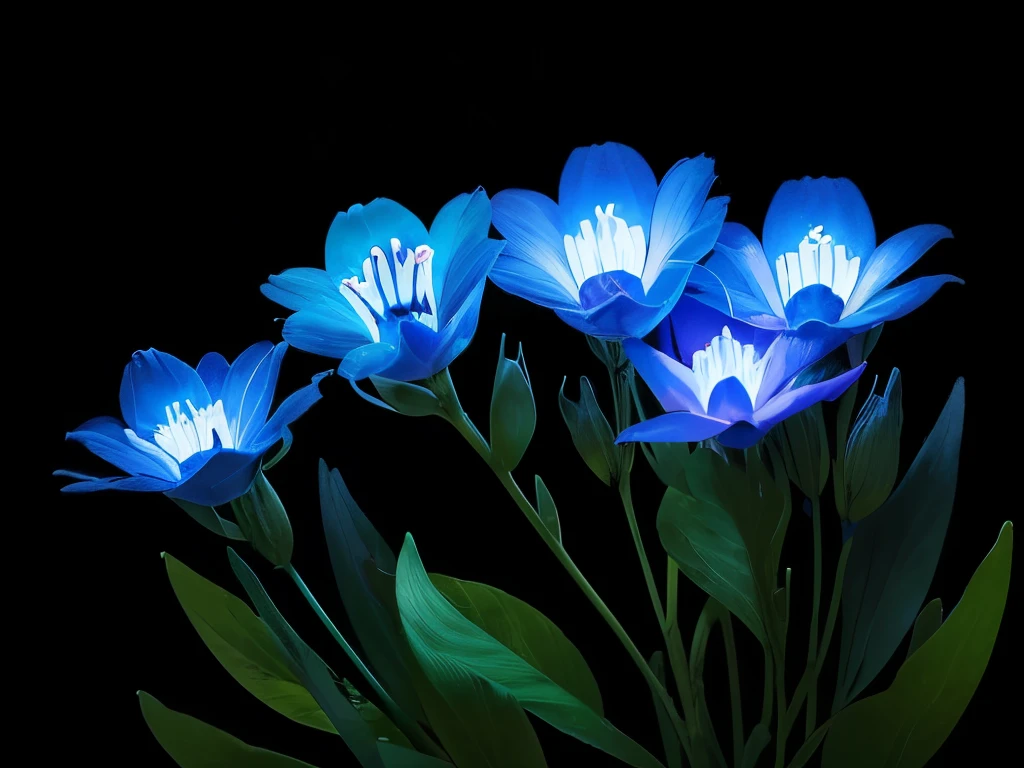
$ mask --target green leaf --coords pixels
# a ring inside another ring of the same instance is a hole
[[[383,763],[376,749],[376,739],[372,730],[338,688],[327,666],[294,631],[276,608],[253,572],[230,547],[228,553],[231,567],[255,606],[260,618],[265,622],[277,641],[281,652],[290,662],[292,672],[303,684],[323,710],[345,743],[365,768],[383,768]]]
[[[832,724],[832,720],[828,720],[816,729],[805,742],[798,751],[787,768],[802,768],[813,757]]]
[[[936,598],[925,605],[915,622],[907,654],[908,658],[928,640],[939,628],[942,622],[942,603],[940,598]]]
[[[883,323],[848,340],[846,345],[851,367],[856,367],[866,360],[875,346],[882,332],[884,324]]]
[[[490,441],[492,458],[501,471],[512,471],[519,464],[532,438],[536,424],[536,407],[520,343],[516,359],[512,360],[505,357],[505,334],[502,334],[501,344],[490,409]]]
[[[828,478],[830,462],[830,456],[821,403],[817,403],[796,413],[772,429],[767,438],[776,442],[782,454],[788,476],[807,497],[820,497]]]
[[[530,665],[599,714],[603,714],[603,706],[597,683],[583,656],[558,627],[541,613],[526,603],[496,588],[475,582],[458,580],[450,577],[431,573],[429,577],[432,584],[463,616]]]
[[[417,752],[388,742],[379,741],[377,747],[386,768],[452,768],[452,764],[447,761]]]
[[[888,497],[895,483],[899,463],[900,439],[903,419],[902,398],[902,386],[899,370],[894,367],[883,395],[874,395],[874,386],[858,415],[851,432],[846,448],[844,483],[846,487],[848,518],[855,523],[861,521],[881,506]]]
[[[468,687],[513,697],[524,708],[554,727],[602,750],[637,768],[662,766],[655,758],[588,706],[467,619],[447,601],[433,585],[424,570],[412,537],[408,534],[399,558],[396,587],[399,608],[408,639],[426,675],[456,711],[463,712],[455,698]],[[453,755],[456,763],[462,768],[462,763]]]
[[[556,506],[552,496],[539,475],[535,477],[535,486],[536,490],[538,515],[545,526],[560,544],[561,542],[561,530]]]
[[[855,403],[858,389],[859,381],[854,381],[842,396],[837,413],[836,434],[836,458],[833,464],[833,491],[837,510],[841,521],[846,522],[848,518],[846,499],[845,468],[845,458],[848,434],[853,410]]]
[[[756,768],[759,757],[771,741],[772,737],[768,728],[762,723],[757,723],[753,728],[747,741],[744,748],[741,763],[741,768]]]
[[[293,550],[293,534],[289,519],[280,498],[263,473],[259,471],[250,489],[242,496],[231,502],[232,509],[242,532],[256,550],[275,566],[284,566],[290,562]]]
[[[855,529],[842,592],[842,636],[839,683],[832,711],[837,712],[863,690],[886,664],[915,620],[933,577],[942,547],[953,506],[964,413],[964,385],[962,377],[957,382],[935,425],[900,485],[883,506],[859,524]]]
[[[372,375],[369,378],[384,401],[398,412],[404,415],[416,417],[434,415],[442,415],[443,408],[440,402],[433,392],[421,386],[407,382],[398,381]]]
[[[987,667],[1004,611],[1009,586],[1013,543],[1013,525],[1007,521],[1002,527],[996,543],[973,575],[960,602],[941,626],[902,666],[889,690],[854,703],[834,717],[824,746],[823,768],[844,768],[858,766],[917,768],[924,765],[937,751],[958,722],[974,693]]]
[[[667,761],[668,768],[683,768],[682,749],[670,716],[662,702],[660,697],[652,694],[655,706],[657,720]],[[656,651],[652,656],[649,663],[652,671],[663,687],[667,688],[665,673],[664,657],[662,651]]]
[[[324,530],[337,587],[353,630],[366,659],[384,688],[402,710],[415,719],[425,719],[413,682],[411,669],[417,665],[406,643],[400,635],[400,627],[393,600],[394,590],[393,583],[382,584],[383,573],[393,574],[398,564],[394,555],[351,496],[338,470],[330,470],[322,459],[319,465],[320,501]]]
[[[170,499],[196,521],[212,532],[229,539],[239,541],[246,541],[246,538],[236,523],[223,519],[213,507],[200,505],[179,499]]]
[[[649,464],[663,484],[689,494],[689,490],[685,480],[685,466],[690,453],[688,443],[641,443],[641,447]],[[641,421],[649,419],[646,414],[651,407],[665,413],[654,396],[639,377],[633,375],[630,380],[630,389],[637,412]],[[649,405],[645,407],[643,399],[648,400]]]
[[[139,690],[140,704],[144,718],[155,738],[176,763],[183,768],[217,768],[228,765],[249,768],[314,768],[310,764],[278,753],[249,745],[225,732],[188,715],[174,711],[166,707],[148,693]]]
[[[580,378],[580,402],[575,404],[564,395],[565,378],[559,392],[559,407],[576,449],[587,465],[603,483],[610,486],[617,473],[618,469],[612,429],[598,404],[589,380],[585,377]]]
[[[332,733],[336,730],[315,700],[292,671],[288,658],[282,654],[272,633],[243,601],[193,571],[172,556],[164,554],[167,573],[176,596],[191,623],[208,648],[232,677],[248,691],[276,711],[297,722]]]
[[[405,747],[414,748],[407,737],[388,719],[387,715],[358,691],[348,679],[343,679],[341,683],[349,702],[356,710],[378,740],[383,739],[395,744]]]

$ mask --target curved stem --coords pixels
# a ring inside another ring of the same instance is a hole
[[[619,492],[643,572],[648,592],[660,627],[664,631],[667,625],[665,615],[639,529],[632,502],[629,475],[624,475],[619,484]]]
[[[726,610],[721,610],[720,623],[726,652],[729,683],[732,721],[733,753],[736,768],[740,768],[742,763],[745,743],[741,701],[741,693],[736,646],[732,623],[732,615]]]
[[[818,657],[819,627],[819,613],[821,598],[822,564],[821,520],[820,501],[816,494],[811,498],[812,508],[813,534],[813,599],[807,665],[808,670],[816,668]],[[808,685],[805,738],[809,738],[816,728],[817,708],[817,676],[812,674]]]
[[[282,567],[288,574],[311,607],[371,688],[381,703],[383,709],[392,721],[419,751],[443,759],[448,759],[446,754],[438,747],[417,722],[402,711],[369,670],[320,605],[291,563]]]

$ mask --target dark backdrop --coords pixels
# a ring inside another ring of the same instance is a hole
[[[459,192],[524,187],[555,195],[561,166],[575,146],[612,140],[634,145],[660,176],[679,158],[705,152],[717,159],[716,194],[731,195],[730,217],[759,232],[768,203],[781,181],[806,175],[849,175],[871,205],[879,241],[915,223],[942,222],[960,237],[935,246],[910,276],[950,272],[967,279],[966,287],[948,286],[914,315],[886,326],[860,390],[898,365],[904,373],[903,469],[912,460],[960,374],[970,388],[956,506],[932,592],[952,608],[1010,510],[986,498],[983,385],[971,345],[992,340],[978,315],[989,277],[978,242],[964,235],[970,152],[947,81],[954,65],[937,53],[868,87],[838,73],[813,86],[797,71],[785,82],[750,69],[742,86],[726,75],[697,82],[691,65],[653,67],[651,91],[607,75],[603,64],[530,54],[488,64],[417,48],[349,58],[330,54],[116,44],[75,57],[54,92],[69,120],[50,126],[62,158],[49,243],[67,256],[54,280],[73,388],[65,381],[45,451],[52,468],[100,469],[82,448],[61,442],[63,432],[98,414],[117,414],[120,372],[134,350],[154,346],[194,363],[212,348],[232,358],[257,339],[279,339],[281,310],[258,292],[267,275],[298,266],[322,267],[324,236],[335,212],[382,195],[398,200],[428,222],[440,206]],[[126,494],[59,496],[55,479],[46,506],[59,523],[50,540],[60,589],[52,592],[43,652],[66,660],[68,631],[76,635],[72,677],[91,693],[48,750],[130,764],[170,765],[141,719],[135,692],[139,688],[250,743],[288,753],[321,766],[348,764],[341,742],[281,718],[231,681],[194,632],[172,594],[159,553],[164,550],[239,595],[225,557],[225,541],[203,530],[163,497]],[[531,603],[557,623],[588,659],[601,687],[610,720],[656,752],[661,752],[648,691],[623,650],[470,449],[440,420],[411,420],[376,410],[334,376],[323,384],[324,400],[294,427],[296,446],[271,477],[289,510],[296,537],[294,561],[327,610],[346,627],[320,528],[316,478],[318,457],[339,468],[359,503],[397,551],[405,531],[413,531],[428,569],[494,585]],[[484,425],[500,334],[524,345],[538,406],[538,431],[517,475],[525,485],[541,472],[559,503],[566,546],[647,655],[660,643],[621,507],[577,457],[556,405],[561,378],[588,375],[607,404],[607,378],[581,336],[545,311],[487,286],[477,337],[452,369],[468,414]],[[936,765],[952,765],[982,744],[993,750],[1008,746],[1004,713],[1013,630],[1005,620],[988,673]],[[345,661],[289,582],[241,546],[286,616],[335,669],[350,675]],[[794,608],[806,614],[810,577],[810,523],[795,513],[784,560],[794,571]],[[613,764],[602,755],[534,721],[552,766]],[[638,453],[634,483],[636,505],[650,552],[659,552],[653,521],[662,489]],[[760,708],[761,654],[740,631],[748,724]],[[286,357],[278,392],[294,390],[331,362],[294,350]],[[707,684],[717,712],[725,683],[718,642],[712,639]],[[691,631],[702,596],[687,583],[679,606],[684,628]],[[69,665],[51,663],[49,689],[67,684]],[[790,656],[803,658],[805,630],[795,625]],[[839,526],[826,515],[831,555]],[[729,744],[727,717],[719,720],[723,745]],[[653,557],[661,584],[664,563]]]

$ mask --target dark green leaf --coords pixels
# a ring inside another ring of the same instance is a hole
[[[278,712],[298,722],[332,733],[336,731],[325,714],[291,669],[291,663],[280,651],[276,640],[268,628],[243,601],[199,575],[166,553],[164,559],[171,584],[177,598],[193,626],[212,653],[233,678],[257,698]]]
[[[907,656],[908,658],[928,640],[941,625],[942,621],[942,603],[940,598],[936,598],[925,605],[915,621]]]
[[[689,490],[685,480],[685,465],[690,453],[688,443],[641,443],[641,447],[650,465],[662,483],[688,494]],[[656,410],[664,412],[640,377],[634,376],[629,380],[633,401],[641,422],[648,419],[647,413]],[[643,402],[645,398],[650,404],[645,406]]]
[[[638,768],[661,765],[654,757],[593,710],[467,619],[438,592],[426,574],[412,538],[408,534],[399,559],[396,587],[399,608],[408,639],[426,675],[457,712],[462,712],[464,706],[480,707],[468,699],[461,704],[454,698],[470,687],[512,697],[524,708],[551,725]],[[453,755],[455,762],[461,766],[459,759]]]
[[[172,500],[191,517],[210,531],[229,539],[244,542],[246,538],[236,523],[223,519],[213,507],[199,505],[179,499],[173,498]]]
[[[959,721],[986,669],[1004,612],[1010,577],[1013,542],[1013,525],[1008,522],[1003,525],[995,545],[973,575],[960,602],[941,626],[902,666],[889,690],[854,703],[834,717],[824,750],[823,768],[850,768],[864,766],[897,766],[901,768],[920,768],[934,755]]]
[[[326,463],[321,460],[319,466],[320,501],[324,530],[336,583],[351,625],[368,662],[384,688],[404,712],[419,720],[425,719],[412,679],[411,667],[416,663],[400,633],[397,615],[392,606],[384,601],[389,593],[393,602],[393,583],[382,586],[381,571],[393,574],[396,567],[396,558],[351,496],[338,470],[328,470]]]
[[[283,655],[290,660],[292,672],[315,699],[349,748],[365,768],[384,768],[376,747],[375,734],[356,709],[340,691],[326,665],[293,630],[274,605],[253,572],[230,547],[228,551],[231,567],[255,606],[258,614],[272,632]]]
[[[903,419],[902,398],[902,387],[899,370],[894,367],[883,395],[874,394],[874,385],[853,426],[846,449],[844,482],[846,487],[848,518],[854,522],[859,522],[880,507],[888,497],[895,483],[899,461],[900,439]]]
[[[843,587],[842,600],[843,617],[839,683],[833,708],[835,713],[848,703],[870,683],[891,657],[915,619],[934,575],[953,506],[964,413],[964,382],[959,379],[934,427],[900,485],[883,506],[859,524],[855,531]]]
[[[490,443],[493,460],[501,470],[512,471],[520,462],[532,438],[536,424],[536,407],[520,343],[516,360],[505,358],[505,337],[503,333],[490,408]]]
[[[545,526],[560,544],[561,542],[561,530],[556,506],[550,493],[538,474],[535,479],[538,515]]]
[[[875,346],[882,332],[884,323],[879,325],[869,330],[855,336],[848,341],[846,345],[851,368],[856,367],[866,360]]]
[[[256,550],[275,566],[284,566],[290,562],[293,550],[293,534],[289,519],[280,498],[263,473],[259,471],[250,489],[242,496],[231,502],[232,509],[242,532]]]
[[[433,392],[421,386],[414,384],[371,375],[371,381],[383,400],[398,412],[405,415],[414,417],[434,415],[441,415],[443,411],[442,405]]]
[[[682,749],[670,716],[659,696],[653,696],[656,714],[668,768],[683,768]],[[652,671],[663,687],[667,688],[663,653],[657,650],[652,656],[649,663]]]
[[[559,392],[559,405],[564,420],[567,426],[576,449],[587,465],[603,483],[610,485],[617,472],[617,461],[614,443],[615,438],[612,429],[597,402],[590,383],[586,377],[581,377],[580,382],[580,402],[575,404],[564,395],[565,379]]]
[[[526,603],[500,590],[480,583],[459,580],[438,574],[428,574],[433,586],[466,618],[523,660],[599,714],[603,714],[603,706],[597,683],[584,658],[559,628],[541,613]]]
[[[768,728],[762,723],[757,723],[752,730],[744,748],[741,764],[742,768],[755,768],[761,754],[771,741],[772,737]]]
[[[416,752],[410,749],[401,747],[391,743],[379,741],[377,746],[386,768],[451,768],[452,764],[450,762]]]
[[[140,691],[139,696],[143,716],[152,733],[163,748],[181,768],[219,768],[223,766],[243,766],[247,768],[314,768],[309,764],[290,757],[246,744],[233,736],[190,716],[169,709],[147,693]]]
[[[848,513],[846,501],[845,466],[845,457],[852,414],[856,399],[859,381],[854,381],[842,396],[837,412],[835,461],[833,463],[833,489],[836,506],[840,519],[844,522],[848,520]]]
[[[769,434],[768,439],[777,442],[783,457],[788,476],[807,497],[819,497],[828,479],[830,460],[829,450],[821,403],[816,404],[796,413],[775,427]]]
[[[815,730],[800,748],[790,763],[788,768],[802,768],[813,757],[832,724],[831,720],[824,723]]]

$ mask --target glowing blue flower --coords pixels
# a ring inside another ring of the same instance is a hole
[[[468,345],[476,329],[487,274],[504,243],[487,237],[492,208],[484,190],[478,188],[474,193],[460,195],[441,208],[428,231],[416,216],[392,200],[379,198],[365,206],[355,205],[335,217],[326,240],[326,270],[308,268],[288,269],[261,287],[265,296],[296,312],[287,319],[283,331],[284,339],[299,349],[341,360],[337,372],[354,382],[373,374],[396,380],[409,381],[424,379],[446,368]]]
[[[951,275],[922,277],[896,287],[887,287],[938,241],[953,236],[949,229],[938,225],[918,225],[893,236],[876,248],[873,222],[862,194],[849,179],[809,178],[783,183],[771,202],[764,225],[764,249],[750,230],[740,224],[725,223],[708,263],[694,271],[686,291],[702,301],[731,316],[763,328],[784,330],[806,339],[817,338],[826,353],[854,335],[911,312],[930,298],[943,283],[964,281]]]
[[[226,503],[244,494],[252,483],[264,453],[288,433],[287,427],[321,398],[317,385],[326,373],[315,376],[312,383],[289,396],[268,420],[282,358],[288,344],[256,343],[241,354],[230,366],[218,352],[207,353],[195,370],[174,356],[153,349],[136,352],[124,371],[119,394],[123,421],[110,417],[93,418],[66,435],[128,475],[99,478],[58,470],[57,474],[80,480],[63,488],[66,492],[87,492],[107,489],[162,492],[171,497],[202,505],[214,506]]]
[[[796,377],[820,357],[821,344],[740,323],[686,296],[658,329],[658,350],[635,338],[625,341],[622,348],[667,413],[625,429],[616,442],[695,442],[715,437],[726,447],[745,448],[754,444],[776,424],[819,401],[836,399],[861,375],[866,363],[831,379],[799,387]]]
[[[575,149],[563,169],[556,203],[541,193],[515,189],[502,191],[494,197],[494,225],[508,242],[489,277],[503,290],[555,311],[570,326],[590,335],[611,340],[645,336],[667,315],[682,293],[693,265],[711,250],[725,219],[728,197],[706,198],[715,178],[712,160],[703,156],[679,161],[669,170],[659,186],[649,165],[635,150],[620,144],[610,143]]]

